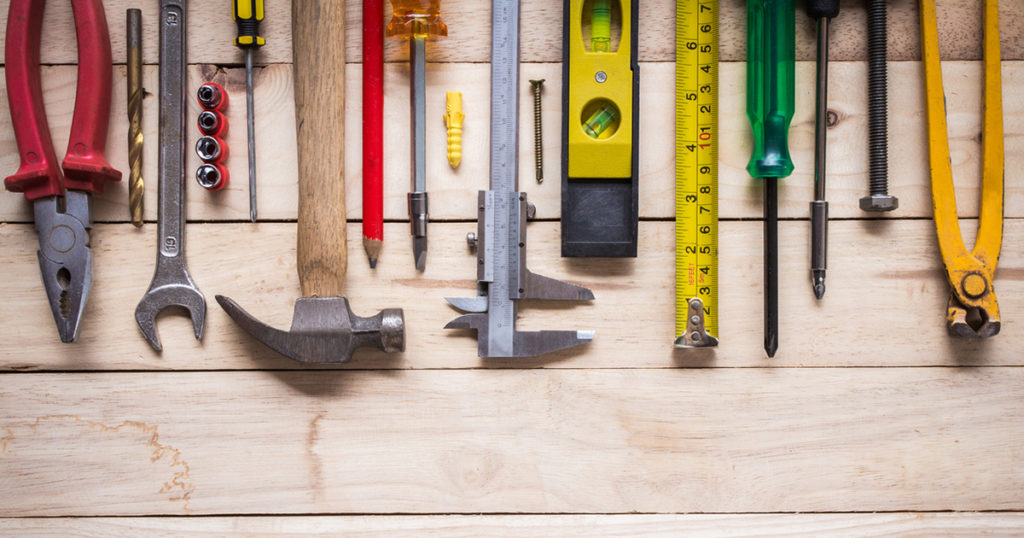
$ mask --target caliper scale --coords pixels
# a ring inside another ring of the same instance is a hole
[[[526,220],[530,209],[525,193],[518,190],[519,0],[494,0],[492,23],[490,190],[480,191],[478,199],[478,232],[468,237],[469,246],[476,249],[478,269],[478,296],[473,298],[445,298],[454,308],[466,313],[448,323],[445,329],[472,329],[477,331],[479,357],[531,357],[587,343],[593,339],[594,331],[515,331],[518,299],[582,301],[595,299],[589,289],[532,273],[526,267]]]

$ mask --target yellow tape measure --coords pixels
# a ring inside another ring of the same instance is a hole
[[[708,347],[717,345],[718,327],[718,206],[717,202],[718,152],[718,0],[676,0],[675,156],[676,262],[676,341],[676,347]]]

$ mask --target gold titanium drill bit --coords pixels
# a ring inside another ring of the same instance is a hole
[[[126,25],[127,31],[127,112],[129,120],[128,138],[129,180],[129,207],[132,224],[136,227],[142,227],[143,221],[144,181],[142,175],[142,155],[143,143],[142,118],[143,104],[141,36],[142,32],[141,9],[128,9]]]

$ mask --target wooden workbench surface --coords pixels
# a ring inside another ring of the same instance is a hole
[[[428,45],[428,188],[431,198],[430,252],[425,273],[415,272],[406,217],[409,141],[407,52],[388,44],[385,105],[385,247],[376,271],[368,268],[361,244],[361,6],[351,1],[347,9],[346,168],[349,246],[348,297],[359,315],[402,306],[407,324],[407,351],[397,355],[363,352],[343,367],[304,368],[266,349],[235,326],[212,298],[227,294],[268,324],[287,328],[299,290],[295,269],[296,169],[289,2],[267,1],[266,46],[257,56],[256,99],[260,223],[248,223],[243,73],[226,2],[194,2],[189,18],[190,90],[211,79],[230,91],[231,186],[213,195],[188,182],[188,262],[209,307],[204,339],[195,341],[187,317],[168,312],[158,322],[164,353],[155,353],[140,335],[132,314],[153,273],[157,201],[157,1],[107,0],[115,67],[108,158],[127,172],[124,8],[144,9],[146,225],[138,230],[128,222],[126,181],[94,198],[93,284],[77,344],[60,344],[40,280],[30,206],[19,193],[0,197],[0,533],[112,535],[165,534],[527,535],[718,534],[1019,534],[1024,528],[1024,12],[1024,3],[1001,0],[1006,183],[1004,241],[995,284],[1004,321],[1001,334],[987,341],[953,340],[945,334],[946,286],[932,223],[916,1],[890,1],[890,191],[900,198],[900,209],[876,219],[856,207],[867,188],[866,30],[861,2],[846,2],[833,26],[828,175],[831,222],[827,295],[816,302],[808,280],[808,203],[812,196],[814,66],[812,22],[798,13],[797,110],[789,136],[796,172],[780,185],[781,350],[771,361],[762,352],[761,190],[744,170],[751,149],[744,99],[744,2],[722,0],[720,259],[721,346],[713,350],[673,350],[673,2],[645,0],[640,21],[641,101],[640,255],[636,259],[571,260],[559,258],[561,8],[558,2],[523,0],[520,186],[537,206],[539,221],[530,225],[529,264],[534,271],[591,287],[597,301],[578,305],[526,304],[518,327],[597,330],[589,346],[530,360],[480,360],[472,334],[441,329],[456,313],[442,297],[474,295],[476,267],[463,237],[476,229],[476,192],[488,182],[490,9],[482,0],[444,0],[449,38]],[[952,161],[963,228],[970,246],[977,223],[981,149],[980,1],[938,1]],[[58,157],[65,150],[75,94],[76,60],[70,8],[49,2],[42,46],[44,96]],[[454,172],[444,159],[444,91],[463,91],[466,116],[462,165]],[[527,79],[544,78],[545,183],[534,182],[532,120]],[[0,105],[0,171],[13,174],[19,161],[7,107]],[[7,2],[0,2],[0,29],[6,25]]]

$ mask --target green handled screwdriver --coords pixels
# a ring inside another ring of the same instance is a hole
[[[795,91],[795,17],[794,0],[747,0],[747,113],[753,132],[753,152],[747,168],[752,177],[764,180],[764,347],[769,357],[773,357],[778,349],[778,268],[777,179],[789,176],[794,171],[788,148],[788,130],[794,113]]]
[[[250,202],[250,217],[252,222],[256,221],[257,217],[256,198],[255,152],[254,131],[254,106],[252,68],[253,64],[252,56],[255,49],[265,44],[265,39],[259,34],[259,27],[264,17],[264,0],[232,0],[233,16],[237,26],[237,36],[234,41],[235,45],[245,50],[246,70],[247,123]]]

